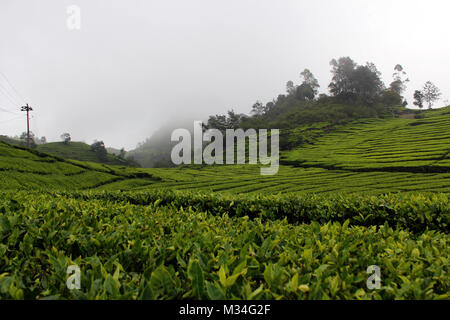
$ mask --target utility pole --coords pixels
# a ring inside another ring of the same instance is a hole
[[[26,111],[27,113],[27,148],[30,148],[30,138],[29,121],[29,112],[34,110],[28,104],[27,105],[22,107],[21,110],[22,112]]]

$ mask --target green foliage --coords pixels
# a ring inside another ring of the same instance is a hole
[[[449,285],[448,271],[449,241],[448,235],[435,231],[427,231],[419,235],[387,226],[373,227],[352,226],[335,222],[291,225],[285,220],[264,221],[245,217],[213,216],[193,207],[178,207],[177,203],[141,205],[113,201],[103,194],[89,194],[89,200],[55,193],[51,195],[20,192],[2,195],[0,202],[0,298],[5,299],[294,299],[448,299]],[[366,271],[368,265],[379,265],[382,271],[382,286],[380,290],[370,290],[365,286],[368,275]],[[81,290],[68,290],[66,286],[68,265],[78,265],[81,270]]]
[[[102,148],[96,148],[93,150],[89,145],[82,142],[74,142],[69,141],[65,142],[48,143],[37,146],[37,150],[56,156],[66,159],[76,160],[81,161],[87,161],[103,163],[113,165],[137,166],[137,164],[123,159],[119,157],[112,154],[107,154],[105,149],[103,152]]]
[[[446,108],[437,112],[422,113],[426,120],[403,119],[363,120],[337,128],[329,134],[323,135],[311,144],[283,154],[286,164],[294,164],[305,167],[317,167],[338,170],[351,170],[361,172],[371,172],[382,171],[386,172],[437,173],[450,173],[449,143],[450,135],[447,129],[450,125],[450,115],[445,113]]]
[[[107,160],[107,156],[108,154],[105,145],[103,141],[95,141],[90,147],[92,152],[94,152],[97,156],[99,161],[101,162],[105,162]]]
[[[155,181],[151,174],[135,171],[138,169],[123,167],[110,167],[103,164],[80,162],[72,160],[67,160],[46,154],[36,150],[28,150],[16,146],[14,147],[0,142],[0,187],[2,190],[33,189],[37,190],[68,189],[72,190],[93,188],[123,180],[130,179],[131,182],[137,179],[145,179],[147,183],[151,183]]]
[[[309,223],[313,221],[324,223],[330,221],[344,222],[348,221],[351,225],[370,226],[387,225],[409,230],[416,233],[431,229],[446,232],[450,224],[450,208],[448,196],[444,194],[405,194],[376,196],[338,195],[322,195],[308,194],[300,196],[294,195],[277,195],[265,196],[260,194],[256,195],[220,195],[213,193],[202,193],[180,192],[168,190],[155,190],[151,192],[116,192],[67,194],[73,197],[85,200],[105,199],[110,201],[127,203],[144,206],[156,203],[160,206],[172,205],[177,208],[182,207],[191,207],[199,211],[205,211],[212,215],[219,216],[226,214],[230,216],[260,218],[264,220],[286,219],[290,223]]]
[[[378,100],[380,95],[384,88],[384,85],[381,79],[381,74],[373,63],[368,63],[364,66],[362,65],[358,65],[350,57],[343,57],[338,60],[334,59],[330,62],[332,69],[332,81],[329,86],[330,92],[342,102],[352,103],[360,101],[368,105],[373,105]]]

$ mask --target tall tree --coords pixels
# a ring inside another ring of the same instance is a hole
[[[381,79],[381,74],[373,63],[368,63],[364,66],[358,65],[349,57],[344,57],[337,60],[333,59],[330,63],[332,67],[332,81],[329,86],[330,91],[333,95],[346,101],[357,100],[361,100],[366,103],[370,104],[374,102],[376,97],[381,93],[384,88],[384,85]]]
[[[296,95],[297,99],[302,100],[313,100],[315,97],[316,93],[312,87],[308,84],[304,82],[298,87],[296,91]]]
[[[410,82],[409,77],[408,79],[407,74],[404,70],[403,66],[399,64],[397,64],[394,69],[393,77],[393,81],[390,85],[390,89],[400,95],[402,95],[404,91],[405,91],[407,87],[407,83]]]
[[[364,66],[359,66],[354,70],[352,78],[352,88],[358,97],[362,99],[367,102],[373,102],[376,97],[381,93],[384,88],[384,85],[381,79],[381,74],[373,63],[368,63]]]
[[[293,81],[288,81],[286,85],[286,90],[289,95],[293,94],[295,91],[295,86]]]
[[[260,116],[264,114],[266,110],[265,106],[259,101],[258,101],[252,106],[252,111],[250,112],[254,115]],[[233,114],[234,116],[234,112],[232,110]]]
[[[350,57],[343,57],[338,60],[335,59],[331,60],[330,64],[332,67],[332,81],[329,86],[330,92],[335,96],[346,94],[352,91],[352,75],[357,65]]]
[[[306,69],[300,74],[303,79],[303,80],[302,84],[307,85],[311,88],[314,94],[314,96],[318,94],[318,90],[320,87],[318,80],[315,77],[309,69]]]
[[[417,89],[414,93],[414,100],[413,104],[420,108],[421,109],[423,108],[424,96],[422,92],[418,90]]]
[[[428,103],[429,110],[430,109],[431,109],[434,102],[438,101],[440,99],[441,93],[438,87],[434,85],[431,81],[429,81],[425,83],[425,84],[422,91],[424,97],[424,101]]]

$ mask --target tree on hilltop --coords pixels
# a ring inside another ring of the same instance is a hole
[[[390,89],[395,92],[401,96],[406,89],[407,87],[407,83],[411,82],[407,76],[407,74],[404,70],[403,66],[399,64],[397,64],[394,69],[393,78],[394,81],[390,84]]]
[[[68,133],[63,133],[60,137],[64,145],[65,144],[67,145],[71,140],[71,135]]]
[[[421,109],[422,109],[424,105],[423,106],[424,101],[424,97],[423,93],[419,90],[416,90],[414,93],[414,103],[412,103]]]
[[[441,97],[441,93],[438,87],[434,85],[431,81],[427,81],[429,82],[426,82],[423,88],[423,95],[424,101],[428,103],[429,110],[430,109],[431,109],[434,102],[438,101]]]

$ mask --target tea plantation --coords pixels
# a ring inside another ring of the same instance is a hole
[[[311,144],[283,154],[279,175],[262,177],[258,166],[188,166],[172,169],[140,169],[68,160],[0,142],[0,299],[449,299],[450,285],[449,269],[450,171],[450,108],[427,113],[424,119],[389,119],[363,120],[340,127]],[[66,285],[67,267],[77,264],[81,271],[81,290],[69,290]],[[367,288],[367,268],[373,264],[381,268],[381,288],[374,290]]]

